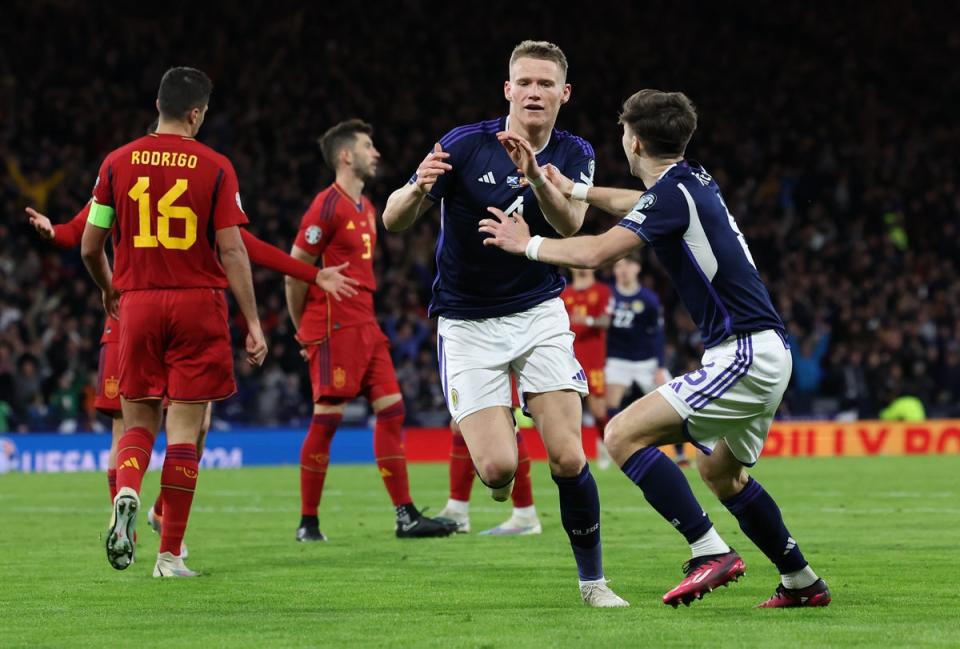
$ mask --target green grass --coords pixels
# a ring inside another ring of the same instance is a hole
[[[299,516],[296,469],[282,468],[203,472],[187,539],[192,553],[188,564],[206,576],[192,580],[159,580],[150,577],[158,541],[141,517],[139,561],[123,573],[107,566],[101,536],[109,515],[103,475],[0,475],[0,647],[122,646],[275,647],[325,646],[442,647],[585,647],[956,646],[956,545],[960,535],[957,474],[960,463],[956,457],[772,459],[761,462],[753,473],[781,503],[788,525],[815,569],[829,581],[835,601],[828,609],[756,610],[751,607],[771,594],[778,580],[774,568],[741,534],[735,522],[695,479],[695,490],[725,538],[742,553],[749,569],[746,578],[685,610],[665,607],[659,597],[680,579],[680,565],[688,556],[684,541],[650,509],[640,492],[617,471],[596,472],[601,489],[606,574],[632,607],[624,610],[591,610],[580,604],[573,560],[559,522],[555,489],[543,464],[534,465],[534,487],[545,531],[540,537],[496,538],[462,535],[447,539],[400,541],[393,537],[392,512],[374,466],[333,466],[320,517],[329,544],[297,544],[292,539]],[[446,499],[446,466],[412,465],[411,478],[417,503],[437,510]],[[474,495],[473,526],[476,531],[500,522],[509,512],[477,490]],[[145,497],[156,495],[157,474],[147,475]]]

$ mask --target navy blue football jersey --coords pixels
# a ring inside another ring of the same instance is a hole
[[[785,328],[760,277],[747,245],[714,180],[700,165],[684,160],[669,168],[618,224],[634,232],[653,247],[659,260],[673,280],[680,297],[701,331],[705,347],[712,347],[732,335],[772,329],[784,334]]]
[[[611,300],[608,310],[611,319],[607,335],[607,357],[635,361],[657,358],[660,366],[664,366],[664,331],[662,311],[660,301],[655,292],[645,287],[640,287],[635,293],[625,294],[613,284]]]
[[[532,188],[521,184],[522,176],[496,137],[496,132],[506,130],[506,117],[454,128],[439,141],[443,150],[450,153],[451,170],[440,176],[428,195],[433,201],[441,203],[441,229],[436,246],[437,275],[433,284],[433,297],[429,309],[430,315],[461,319],[479,319],[502,316],[523,311],[560,294],[565,284],[556,267],[509,254],[493,246],[484,246],[482,241],[490,235],[478,232],[479,220],[492,217],[486,207],[496,207],[511,215],[519,210],[535,236],[560,237],[543,216]],[[588,142],[567,132],[553,129],[549,142],[536,156],[540,166],[551,163],[567,176],[577,181],[592,184],[594,171],[594,151]]]

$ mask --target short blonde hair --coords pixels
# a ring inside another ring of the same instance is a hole
[[[566,79],[568,69],[568,65],[566,57],[560,47],[553,43],[546,41],[524,40],[513,49],[509,63],[508,77],[515,62],[520,58],[529,58],[552,61],[556,63],[560,69],[563,79]]]

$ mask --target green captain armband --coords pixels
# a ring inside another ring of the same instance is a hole
[[[111,229],[115,220],[115,212],[114,208],[109,206],[100,204],[92,200],[90,206],[89,215],[87,221],[95,226],[105,229]]]

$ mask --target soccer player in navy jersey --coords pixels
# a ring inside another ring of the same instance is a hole
[[[628,407],[608,423],[606,440],[612,456],[658,512],[687,538],[693,556],[684,566],[685,579],[662,597],[666,605],[688,604],[745,573],[744,561],[721,539],[678,468],[657,447],[689,440],[703,453],[697,464],[704,482],[737,519],[744,534],[776,565],[782,579],[773,596],[758,606],[764,608],[826,606],[832,598],[825,582],[812,570],[785,525],[776,502],[744,469],[756,463],[793,368],[782,322],[759,275],[748,248],[714,181],[702,166],[683,157],[698,120],[693,105],[684,94],[642,89],[625,101],[620,119],[623,126],[623,146],[633,175],[639,177],[648,191],[591,187],[573,182],[554,169],[545,170],[548,180],[565,195],[585,201],[623,219],[604,234],[559,241],[533,236],[521,216],[509,217],[496,207],[489,208],[495,219],[484,219],[479,230],[489,236],[484,243],[536,261],[574,267],[597,267],[627,255],[645,243],[650,244],[677,287],[679,295],[701,330],[706,350],[702,368],[672,380]]]
[[[634,384],[646,395],[672,378],[665,365],[665,343],[664,320],[659,296],[653,290],[642,285],[640,281],[641,264],[638,254],[631,254],[614,263],[615,281],[608,309],[611,321],[607,338],[607,358],[605,372],[607,379],[607,418],[613,418],[622,408],[623,399],[628,389]],[[682,467],[689,466],[689,460],[685,457],[683,444],[675,444],[676,463]]]
[[[406,229],[435,203],[441,203],[441,229],[436,248],[437,272],[429,314],[438,317],[438,350],[443,388],[450,413],[459,425],[479,475],[497,501],[509,496],[519,458],[511,411],[510,373],[516,375],[521,402],[532,416],[544,440],[554,481],[558,486],[562,524],[569,537],[578,568],[581,596],[588,605],[596,607],[628,606],[605,583],[601,555],[599,495],[581,444],[581,398],[587,394],[586,375],[573,354],[573,333],[560,294],[565,283],[555,266],[519,258],[485,245],[477,228],[489,205],[498,205],[506,215],[523,215],[537,234],[569,236],[579,231],[588,205],[563,195],[536,170],[548,163],[586,184],[593,183],[594,153],[588,142],[554,127],[560,107],[570,99],[571,87],[566,81],[567,62],[562,50],[550,42],[524,41],[512,51],[504,94],[510,107],[508,116],[456,128],[445,135],[423,161],[408,184],[392,193],[382,216],[387,229],[394,232]]]

